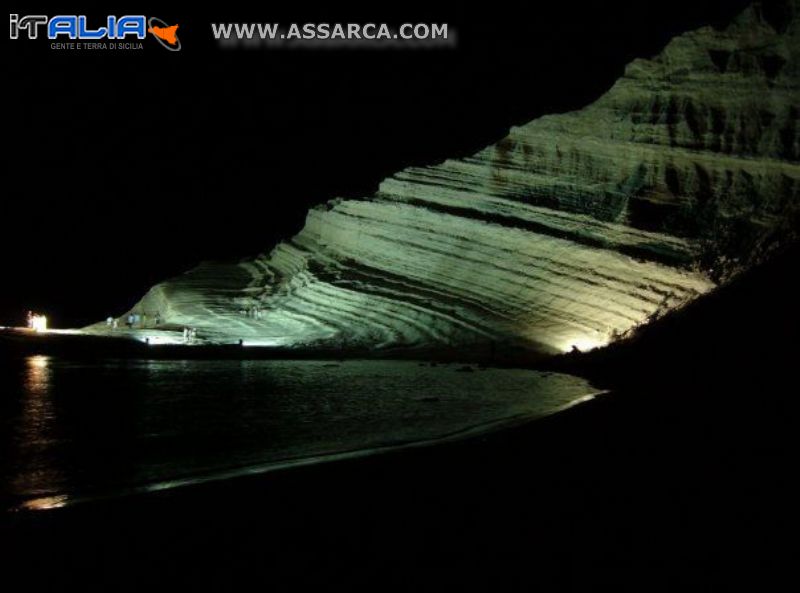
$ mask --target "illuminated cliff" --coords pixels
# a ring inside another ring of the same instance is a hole
[[[473,156],[426,167],[405,169],[383,182],[374,197],[333,200],[310,211],[302,231],[261,257],[236,264],[207,264],[154,287],[133,310],[161,317],[164,325],[196,327],[204,340],[267,345],[346,347],[464,347],[499,342],[549,353],[604,344],[657,314],[699,296],[768,255],[772,249],[793,239],[798,231],[800,171],[799,110],[800,31],[797,0],[790,1],[785,16],[765,14],[756,4],[723,31],[706,27],[674,38],[655,59],[633,61],[606,95],[580,111],[543,117],[511,130],[507,137]]]

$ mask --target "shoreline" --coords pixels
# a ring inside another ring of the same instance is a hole
[[[5,513],[53,511],[64,508],[104,501],[125,499],[169,490],[186,489],[211,483],[260,476],[289,469],[302,468],[394,453],[417,449],[429,448],[458,442],[528,425],[539,420],[561,413],[574,407],[610,394],[608,390],[599,390],[580,397],[548,412],[536,414],[522,414],[469,426],[432,438],[406,441],[367,448],[319,454],[305,457],[289,458],[266,463],[219,470],[206,474],[184,477],[121,489],[117,492],[93,495],[71,495],[64,493],[53,493],[47,496],[29,498],[6,509]]]
[[[477,345],[472,348],[397,348],[378,350],[367,348],[350,348],[346,349],[314,347],[246,346],[238,344],[148,344],[129,333],[116,336],[74,332],[67,330],[38,333],[22,328],[0,328],[0,354],[20,357],[34,355],[55,355],[67,358],[80,358],[100,356],[108,358],[179,359],[229,359],[252,360],[268,359],[297,360],[403,360],[434,363],[460,363],[499,368],[537,369],[537,364],[561,356],[556,354],[548,355],[512,346],[498,354],[493,346],[486,344]]]
[[[0,521],[7,539],[14,542],[12,566],[33,581],[62,586],[65,581],[116,584],[121,574],[137,575],[133,589],[167,583],[203,585],[213,573],[216,585],[286,584],[319,587],[332,582],[351,583],[352,575],[377,588],[470,585],[474,566],[505,566],[502,580],[561,587],[566,570],[572,582],[588,586],[604,575],[639,585],[662,573],[664,561],[674,566],[676,540],[684,562],[729,564],[739,553],[772,555],[775,545],[742,546],[729,513],[768,529],[791,504],[788,473],[780,483],[766,477],[788,466],[790,432],[771,427],[758,442],[740,437],[743,419],[756,430],[771,407],[721,396],[712,402],[695,400],[696,393],[655,388],[649,393],[620,391],[533,421],[427,447],[412,447],[258,474],[70,506],[51,512],[6,512]],[[703,584],[714,583],[712,568]],[[712,536],[717,544],[711,551],[706,544]],[[529,573],[533,557],[536,574]]]

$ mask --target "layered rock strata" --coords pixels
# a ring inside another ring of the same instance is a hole
[[[206,264],[154,287],[134,309],[167,324],[196,327],[203,340],[261,345],[388,348],[467,347],[492,343],[515,344],[544,354],[599,346],[664,312],[703,294],[796,237],[799,226],[800,146],[798,120],[800,109],[800,31],[797,0],[774,14],[754,4],[724,31],[706,27],[674,38],[655,59],[636,59],[603,97],[580,111],[543,117],[511,130],[505,138],[474,155],[431,166],[407,168],[382,183],[375,196],[333,200],[309,211],[303,231],[260,257],[235,264]]]

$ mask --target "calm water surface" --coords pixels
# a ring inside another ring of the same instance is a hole
[[[392,361],[192,361],[124,360],[76,361],[44,356],[26,358],[0,361],[0,423],[0,492],[5,508],[50,508],[92,498],[173,487],[210,479],[219,479],[344,454],[356,454],[464,434],[493,424],[546,415],[597,393],[585,380],[570,376],[522,370],[490,369],[462,372],[459,365],[437,365]]]

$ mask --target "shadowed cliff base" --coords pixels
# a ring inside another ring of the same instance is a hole
[[[575,373],[616,388],[631,386],[641,388],[653,380],[665,385],[706,381],[709,392],[724,395],[726,389],[733,388],[741,381],[757,383],[771,373],[783,374],[797,363],[800,344],[800,312],[796,306],[795,289],[797,266],[800,261],[800,244],[794,244],[763,265],[739,276],[730,283],[680,310],[667,313],[655,322],[637,329],[630,338],[593,352],[556,357],[539,366]],[[784,392],[771,393],[765,389],[756,396],[763,399],[784,397]]]

